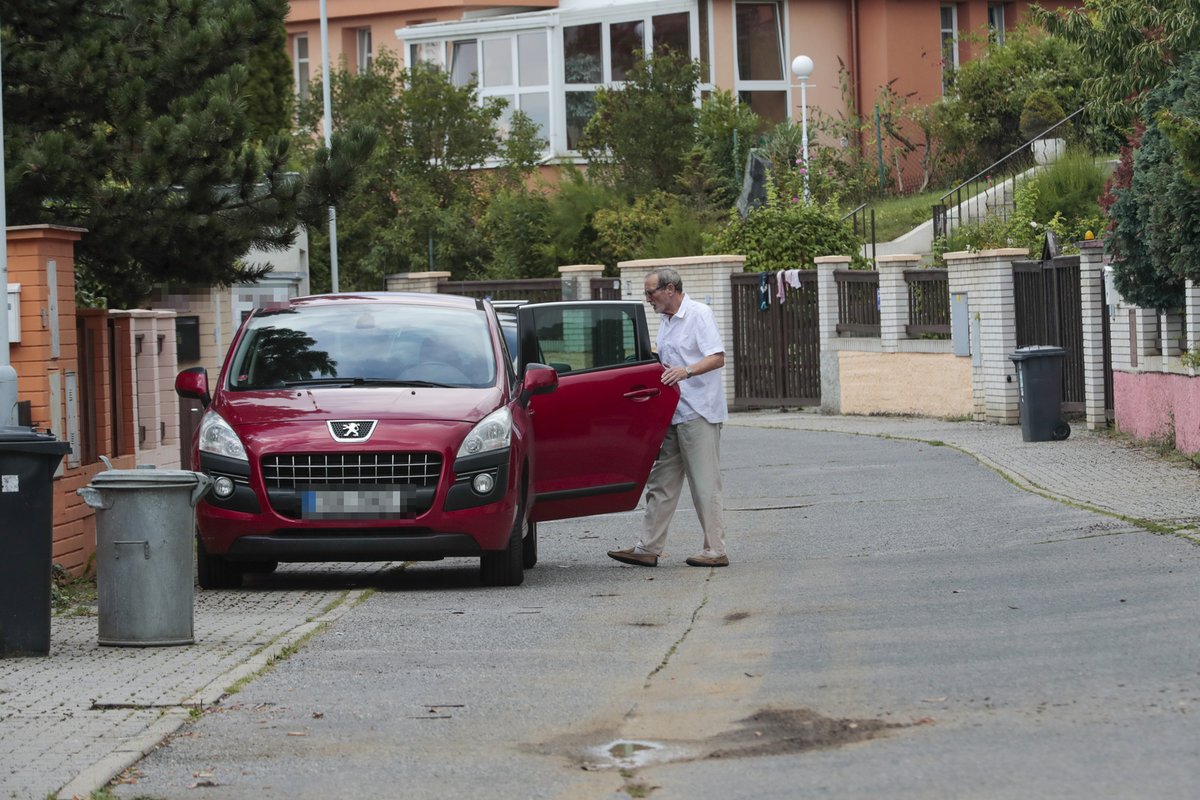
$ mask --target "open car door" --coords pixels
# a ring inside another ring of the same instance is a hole
[[[553,302],[519,307],[520,371],[529,363],[546,363],[558,371],[557,391],[531,398],[534,439],[534,503],[529,516],[533,522],[630,510],[636,506],[680,396],[677,388],[660,383],[662,368],[651,348],[644,306],[636,301]]]

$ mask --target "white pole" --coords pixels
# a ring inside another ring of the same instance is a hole
[[[809,156],[808,145],[806,83],[808,79],[812,74],[814,67],[812,59],[804,55],[798,55],[793,60],[791,66],[792,71],[800,83],[801,96],[802,148],[803,187],[805,203],[809,202]]]
[[[5,169],[3,141],[3,127],[2,76],[0,76],[0,232],[5,233],[5,241],[0,242],[0,291],[4,292],[0,300],[0,427],[16,426],[17,422],[17,374],[10,361],[10,350],[7,296],[8,274],[6,230],[7,232]]]
[[[802,156],[804,173],[803,177],[804,202],[808,203],[810,199],[809,190],[809,162],[807,120],[806,82],[803,78],[800,83],[801,91],[802,121]]]
[[[327,0],[320,0],[320,26],[322,57],[322,75],[324,126],[324,137],[327,150],[331,150],[331,142],[332,120],[327,11]],[[336,208],[330,205],[329,212],[330,262],[331,292],[339,292],[339,281],[337,247]]]

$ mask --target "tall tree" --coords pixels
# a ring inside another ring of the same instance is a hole
[[[1034,6],[1034,18],[1050,32],[1077,44],[1093,66],[1084,82],[1085,96],[1095,101],[1097,117],[1127,130],[1141,113],[1141,104],[1149,91],[1163,83],[1185,55],[1200,48],[1200,11],[1195,0],[1084,0],[1082,7],[1069,10],[1048,10]]]
[[[618,88],[600,88],[596,94],[596,111],[585,127],[580,147],[589,160],[589,174],[634,196],[657,190],[676,192],[680,189],[679,178],[697,141],[696,89],[699,78],[699,64],[676,52],[664,51],[639,61],[627,72],[625,84]]]
[[[251,103],[249,60],[257,47],[275,46],[288,5],[286,0],[5,0],[1,21],[8,218],[12,224],[49,223],[86,228],[75,255],[84,279],[97,284],[113,306],[135,304],[152,285],[163,282],[210,285],[257,279],[268,267],[241,261],[250,248],[281,249],[293,243],[301,202],[331,200],[306,190],[306,181],[286,171],[290,145],[286,139],[266,135],[259,144],[248,110]],[[337,183],[327,179],[323,189],[332,191]]]
[[[541,152],[532,125],[512,124],[505,141],[497,128],[504,111],[504,100],[479,101],[476,85],[455,86],[441,69],[423,63],[404,70],[391,52],[381,49],[366,71],[333,70],[330,80],[335,134],[357,124],[378,133],[378,145],[371,159],[359,171],[360,185],[345,198],[338,211],[339,289],[381,290],[384,276],[392,272],[428,269],[430,264],[463,277],[478,272],[484,260],[476,225],[476,201],[481,192],[482,168],[498,164],[526,174],[532,167],[531,151]],[[302,148],[311,148],[322,117],[317,86],[310,101],[300,109],[297,141]],[[317,286],[327,277],[326,232],[311,228],[313,276]]]
[[[1182,303],[1184,279],[1200,280],[1200,194],[1189,166],[1195,164],[1195,153],[1181,127],[1192,128],[1200,117],[1200,52],[1185,56],[1181,66],[1159,87],[1146,96],[1144,108],[1149,120],[1132,158],[1127,188],[1118,188],[1109,212],[1114,221],[1111,245],[1115,285],[1125,298],[1143,307],[1174,308]]]

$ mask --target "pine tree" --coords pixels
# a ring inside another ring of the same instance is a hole
[[[111,307],[135,304],[155,284],[216,285],[258,279],[268,267],[241,261],[250,248],[284,249],[294,241],[298,214],[332,201],[337,188],[327,175],[319,193],[302,177],[287,171],[290,144],[285,137],[261,134],[276,123],[252,120],[250,108],[265,112],[261,120],[279,119],[266,110],[268,95],[280,91],[268,81],[251,82],[250,64],[257,48],[278,46],[287,0],[5,0],[0,18],[3,58],[3,104],[8,220],[11,225],[48,223],[88,229],[75,251],[82,278],[99,284]]]

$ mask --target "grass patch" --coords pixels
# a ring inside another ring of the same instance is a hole
[[[908,232],[914,228],[932,219],[932,206],[937,204],[946,190],[939,189],[914,195],[882,198],[868,202],[868,208],[875,210],[876,242],[888,242]]]

